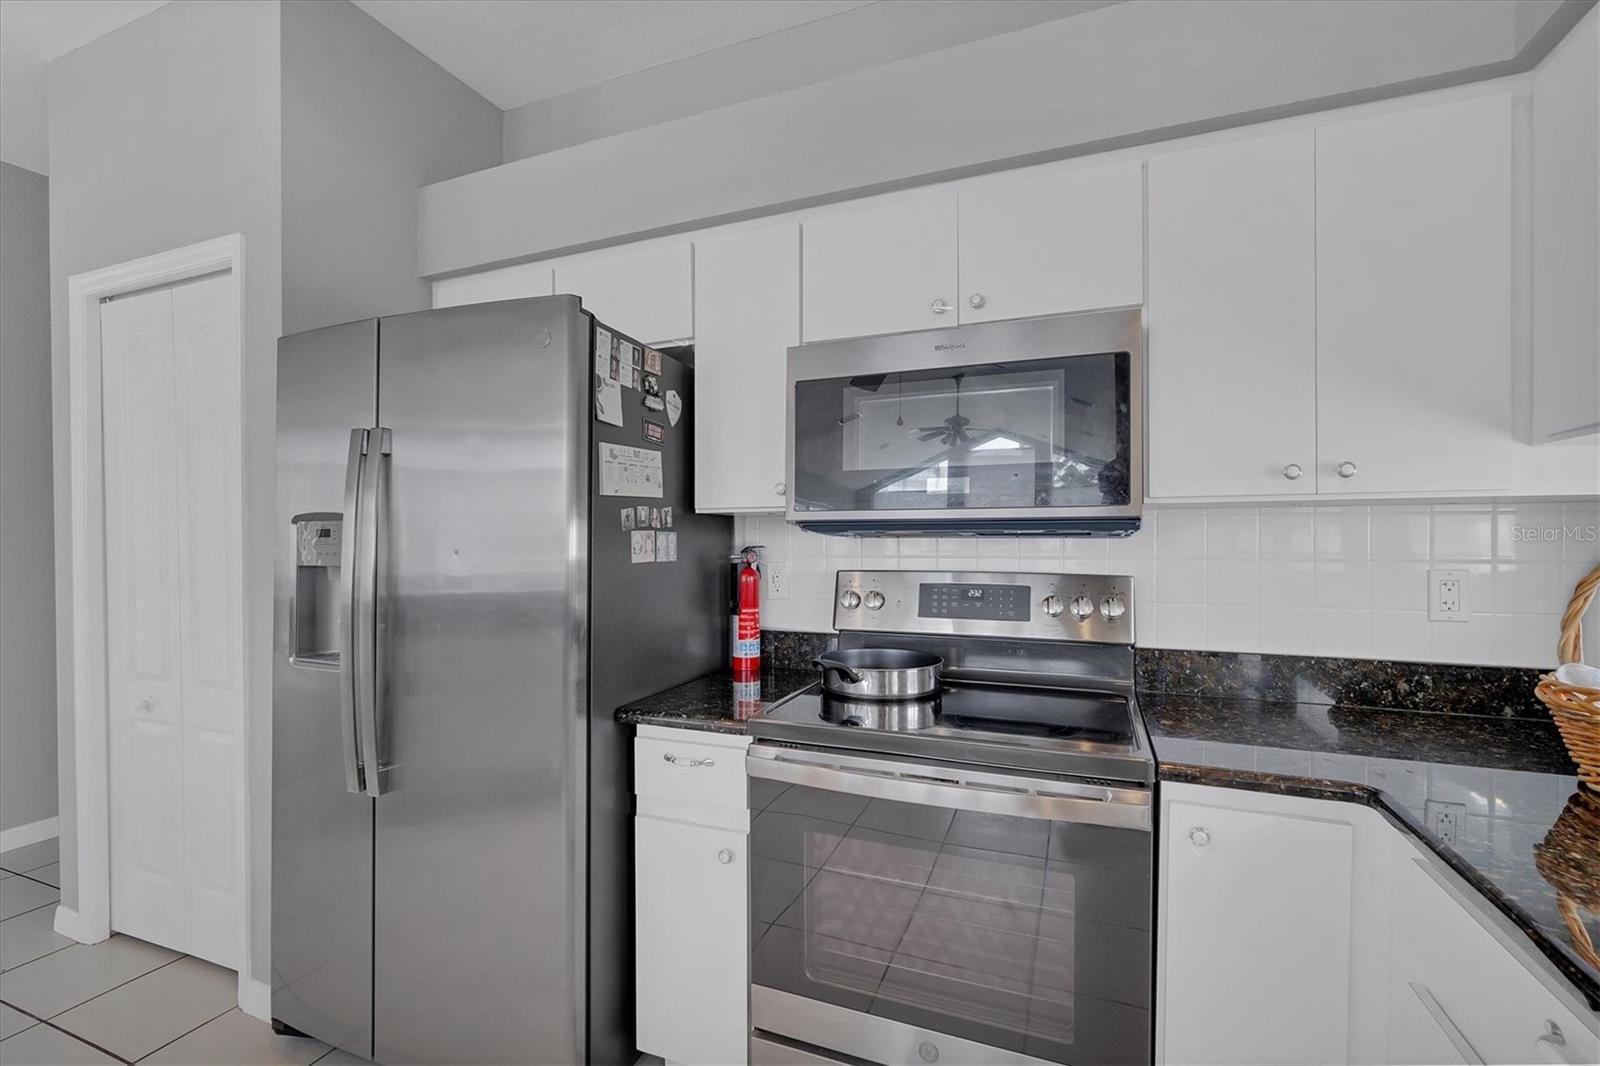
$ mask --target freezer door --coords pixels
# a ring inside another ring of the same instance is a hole
[[[348,644],[350,513],[359,485],[349,477],[352,432],[374,425],[377,395],[377,321],[367,320],[295,335],[280,341],[278,370],[274,660],[271,956],[273,1017],[305,1033],[367,1058],[372,1053],[372,893],[373,801],[360,793],[349,699],[350,665],[339,654]]]
[[[573,297],[552,297],[430,311],[380,321],[380,426],[389,432],[387,504],[380,518],[378,605],[380,793],[375,801],[375,1057],[383,1063],[581,1062],[584,855],[582,809],[585,693],[586,525],[590,321]]]

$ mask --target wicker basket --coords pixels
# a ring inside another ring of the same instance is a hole
[[[1600,915],[1600,869],[1593,858],[1600,853],[1600,793],[1579,788],[1569,799],[1562,813],[1543,841],[1536,849],[1536,866],[1540,873],[1557,891],[1558,909],[1569,932],[1574,951],[1592,965],[1600,969],[1600,955],[1584,922],[1580,908]]]
[[[1590,789],[1600,792],[1600,689],[1563,684],[1552,674],[1543,675],[1535,688],[1536,695],[1548,708],[1572,758],[1577,765],[1579,780]],[[1562,629],[1558,647],[1558,662],[1562,664],[1582,662],[1582,618],[1600,588],[1600,565],[1596,565],[1577,585],[1562,620]]]

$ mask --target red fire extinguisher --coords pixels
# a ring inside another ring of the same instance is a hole
[[[751,545],[741,549],[736,559],[735,610],[732,657],[732,671],[735,682],[757,681],[760,675],[760,647],[761,641],[759,601],[760,597],[759,545]]]

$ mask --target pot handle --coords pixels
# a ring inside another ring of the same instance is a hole
[[[813,658],[813,664],[826,673],[831,672],[836,674],[847,683],[858,684],[865,680],[861,674],[840,662],[822,657]]]

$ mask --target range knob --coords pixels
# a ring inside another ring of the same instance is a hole
[[[866,593],[864,601],[867,608],[871,610],[879,610],[885,605],[885,597],[880,591],[872,590]]]
[[[1089,618],[1096,611],[1096,604],[1086,596],[1079,594],[1069,604],[1069,610],[1073,617],[1081,622]]]
[[[1053,618],[1058,617],[1063,613],[1064,607],[1063,601],[1057,596],[1052,594],[1045,597],[1041,602],[1041,606],[1046,615]]]
[[[1126,605],[1122,595],[1112,594],[1105,597],[1100,601],[1099,610],[1102,617],[1108,621],[1114,621],[1126,613]]]
[[[839,601],[841,606],[847,609],[856,609],[861,603],[861,596],[856,590],[846,590],[840,597]]]

